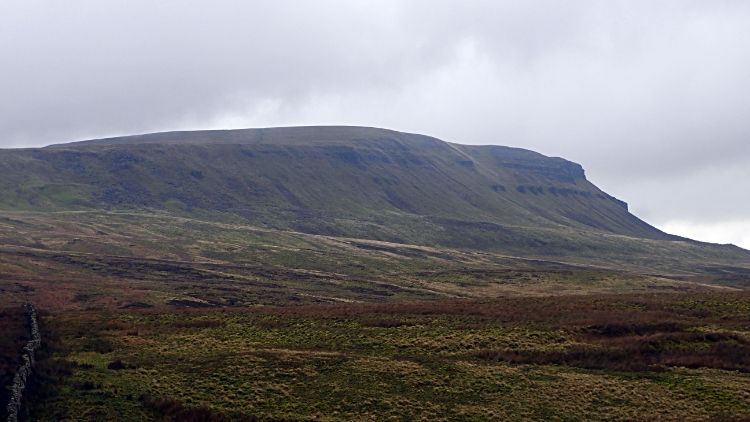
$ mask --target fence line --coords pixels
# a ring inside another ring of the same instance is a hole
[[[38,317],[36,309],[33,304],[27,303],[22,306],[28,308],[28,314],[32,339],[27,344],[24,348],[22,354],[22,365],[14,376],[11,389],[11,397],[7,407],[7,422],[17,422],[21,406],[21,401],[23,392],[26,387],[27,379],[31,374],[32,368],[35,362],[35,352],[40,346],[41,341],[38,328],[37,317]]]

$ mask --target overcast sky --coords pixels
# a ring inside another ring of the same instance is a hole
[[[590,180],[609,193],[628,202],[633,213],[666,231],[702,240],[750,247],[750,1],[435,1],[176,1],[3,1],[0,5],[0,147],[38,146],[85,139],[159,131],[303,125],[365,125],[426,134],[456,143],[510,145],[582,163]]]

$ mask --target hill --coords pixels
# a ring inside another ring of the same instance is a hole
[[[28,417],[40,420],[74,417],[84,420],[336,420],[371,419],[490,420],[517,417],[527,420],[673,417],[684,421],[747,415],[747,315],[750,281],[750,252],[733,246],[702,243],[666,234],[631,215],[626,204],[592,185],[579,164],[517,148],[452,144],[429,137],[370,128],[313,127],[165,133],[97,140],[39,148],[0,151],[0,309],[31,301],[42,310],[43,346],[35,369],[40,383],[27,389]]]
[[[612,233],[655,239],[676,240],[628,214],[626,205],[588,183],[581,166],[559,158],[551,158],[526,150],[495,146],[467,146],[451,144],[432,138],[378,129],[334,127],[330,128],[311,127],[230,131],[179,132],[89,141],[34,150],[4,151],[4,192],[24,184],[17,196],[3,200],[4,209],[49,210],[99,208],[167,210],[190,215],[232,215],[256,225],[320,234],[371,237],[400,242],[418,241],[424,236],[393,229],[386,221],[418,216],[450,230],[471,228],[471,223],[484,223],[483,230],[498,229],[490,224],[542,227],[596,228]],[[447,243],[462,242],[452,237]]]
[[[581,165],[522,149],[499,146],[471,146],[448,143],[431,137],[372,128],[352,127],[298,127],[217,131],[173,132],[94,140],[39,148],[0,151],[0,209],[10,211],[55,212],[65,211],[126,210],[242,224],[265,229],[435,247],[501,252],[516,256],[568,258],[642,265],[645,260],[670,256],[691,262],[692,267],[717,264],[744,267],[750,263],[750,252],[735,247],[701,243],[663,233],[629,213],[625,203],[604,192],[587,180]]]

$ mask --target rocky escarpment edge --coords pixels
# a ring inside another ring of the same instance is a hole
[[[28,309],[28,316],[30,324],[30,330],[32,338],[23,349],[21,358],[23,363],[15,375],[11,387],[11,397],[7,407],[7,422],[17,422],[21,406],[22,395],[35,362],[35,351],[40,348],[41,342],[37,320],[38,315],[35,307],[31,303],[22,305]]]

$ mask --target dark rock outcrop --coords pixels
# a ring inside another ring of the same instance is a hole
[[[31,339],[22,351],[22,365],[16,373],[11,386],[11,397],[7,407],[7,422],[17,422],[21,406],[23,391],[25,390],[28,378],[31,374],[35,361],[35,352],[40,347],[41,341],[37,320],[38,316],[35,308],[31,303],[23,305],[28,308],[28,315],[30,327]]]

